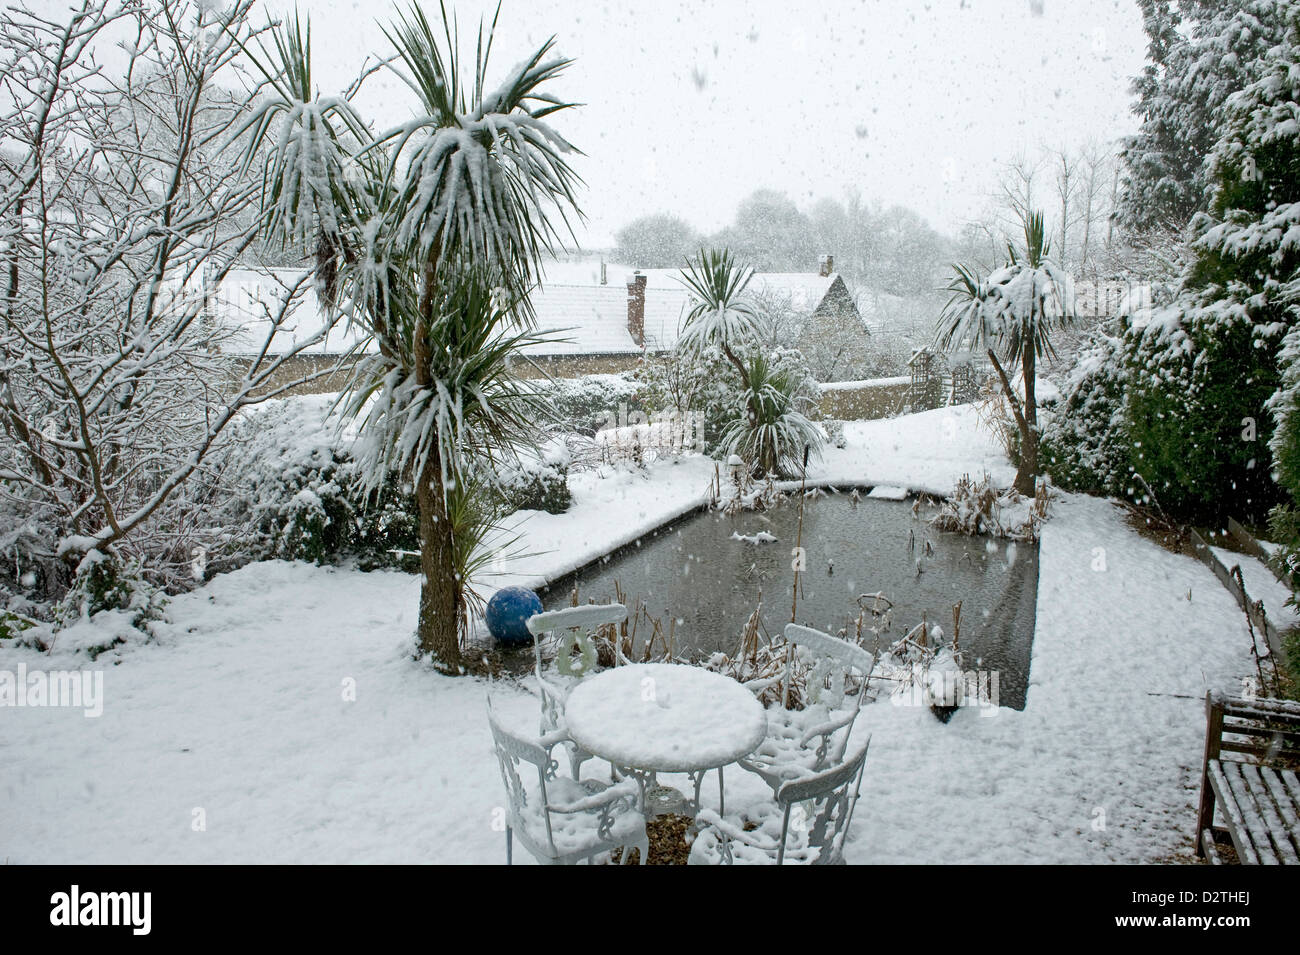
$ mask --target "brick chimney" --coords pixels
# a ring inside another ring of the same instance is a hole
[[[824,277],[828,277],[834,272],[834,262],[833,255],[829,254],[823,254],[819,260],[819,276]]]
[[[638,271],[627,281],[628,300],[627,309],[627,325],[630,336],[638,347],[645,347],[644,322],[645,296],[647,281],[647,277]]]

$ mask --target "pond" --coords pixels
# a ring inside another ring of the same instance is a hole
[[[890,628],[879,639],[880,648],[901,637],[924,617],[952,637],[954,603],[962,602],[960,644],[965,653],[964,668],[997,673],[999,704],[1023,710],[1028,679],[1037,587],[1037,545],[943,532],[929,525],[933,510],[923,505],[915,516],[912,503],[832,493],[805,499],[802,543],[806,557],[797,609],[797,622],[829,632],[855,632],[860,594],[883,593],[894,603]],[[672,620],[674,654],[690,658],[737,651],[743,627],[761,598],[765,633],[777,635],[790,620],[794,572],[792,552],[798,532],[799,506],[795,499],[766,511],[730,515],[711,510],[688,515],[557,582],[540,594],[547,610],[568,606],[574,585],[582,602],[614,600],[617,583],[630,610],[641,599],[652,618],[661,618],[665,633]],[[649,628],[643,619],[638,629],[638,651]],[[862,643],[875,652],[877,640],[868,633]]]

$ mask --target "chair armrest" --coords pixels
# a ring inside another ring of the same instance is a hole
[[[729,839],[768,852],[775,852],[780,848],[776,841],[751,831],[747,831],[728,821],[712,810],[702,808],[697,816],[697,821],[711,826],[716,829]]]
[[[573,742],[567,730],[563,725],[540,736],[537,741],[539,745],[548,751],[558,744]]]
[[[630,798],[633,805],[641,792],[635,780],[629,778],[609,786],[601,791],[570,803],[548,803],[547,810],[566,814],[587,812],[609,806],[621,800]]]
[[[848,711],[825,722],[815,725],[804,732],[800,740],[800,745],[804,746],[813,738],[819,736],[825,736],[854,722],[858,714],[857,710],[848,710]]]

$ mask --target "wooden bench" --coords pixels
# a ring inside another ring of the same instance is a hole
[[[1300,864],[1300,736],[1300,703],[1269,699],[1227,699],[1211,693],[1207,694],[1207,730],[1196,838],[1196,853],[1216,864],[1223,861],[1216,846],[1215,834],[1227,831],[1241,864]],[[1216,802],[1225,826],[1214,827]]]

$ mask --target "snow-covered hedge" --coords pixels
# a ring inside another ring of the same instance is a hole
[[[512,465],[505,465],[498,469],[497,491],[505,511],[534,510],[557,514],[567,511],[573,500],[567,483],[568,462],[561,453],[553,452],[537,457],[527,457]]]
[[[247,415],[236,426],[223,456],[222,489],[214,519],[228,529],[227,546],[218,557],[217,567],[268,558],[297,559],[322,564],[353,558],[365,569],[386,566],[407,566],[411,560],[392,551],[418,551],[418,518],[413,496],[393,478],[376,493],[367,493],[352,451],[354,436],[340,429],[338,419],[329,415],[333,396],[305,396],[273,401]]]
[[[604,427],[617,426],[620,418],[632,413],[645,411],[642,396],[645,387],[629,373],[616,374],[595,374],[572,379],[557,379],[539,382],[538,387],[550,402],[555,411],[555,424],[564,430],[590,435]]]
[[[1123,341],[1116,337],[1100,334],[1083,349],[1067,376],[1063,398],[1051,412],[1041,437],[1040,463],[1050,475],[1053,484],[1064,489],[1115,495],[1127,495],[1131,484],[1130,449],[1125,408],[1125,390],[1126,374],[1123,362]]]

